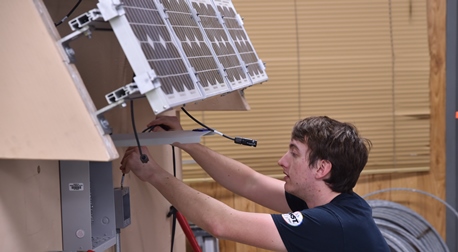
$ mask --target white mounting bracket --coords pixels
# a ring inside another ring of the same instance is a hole
[[[83,34],[89,37],[90,33],[90,28],[89,26],[85,26],[81,28],[62,38],[58,41],[62,46],[64,50],[64,51],[68,57],[68,63],[72,64],[75,63],[75,53],[73,49],[69,46],[69,43],[79,37],[79,36]]]
[[[80,29],[91,24],[94,21],[101,20],[103,19],[101,13],[98,9],[93,9],[89,11],[82,14],[68,22],[69,25],[72,30],[75,31]]]
[[[194,8],[191,9],[192,16],[195,20],[196,22],[200,22],[201,20],[198,14],[196,9]]]
[[[138,86],[134,83],[130,83],[111,92],[105,95],[105,97],[109,105],[110,104],[115,103],[126,98],[130,97],[134,94],[138,93],[139,91]]]
[[[134,77],[134,81],[138,88],[141,94],[144,94],[154,89],[162,87],[161,86],[161,85],[154,70],[150,68],[150,70]]]
[[[69,45],[69,43],[77,38],[82,35],[84,35],[90,38],[91,36],[91,25],[96,21],[102,20],[102,15],[98,9],[92,9],[69,21],[68,23],[70,27],[73,31],[72,33],[60,39],[58,42],[63,46],[64,50],[68,57],[68,63],[72,63],[71,64],[75,63],[75,53],[73,49]]]
[[[264,72],[266,68],[265,66],[265,63],[260,59],[259,58],[258,63],[259,66]]]
[[[227,80],[228,79],[228,75],[227,72],[222,63],[217,63],[218,69],[222,77]],[[234,88],[230,85],[228,85],[228,90],[229,88],[228,92],[232,91],[233,89]]]
[[[225,23],[224,18],[221,13],[222,12],[216,11],[216,15],[218,19],[218,21],[219,21],[221,25],[225,26]]]
[[[240,26],[243,27],[244,25],[243,19],[240,14],[237,14],[236,17],[236,19]]]
[[[99,0],[99,2],[97,5],[98,8],[105,21],[108,21],[118,16],[124,15],[125,13],[124,9],[122,7],[122,2],[119,0]]]
[[[165,20],[169,18],[167,11],[167,10],[162,3],[163,2],[159,2],[159,3],[158,5],[155,1],[157,9],[159,13],[163,18]]]

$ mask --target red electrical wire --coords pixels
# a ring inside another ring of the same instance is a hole
[[[184,216],[181,213],[177,211],[176,214],[177,219],[189,242],[194,251],[195,252],[202,252],[202,251],[190,227],[188,222]]]

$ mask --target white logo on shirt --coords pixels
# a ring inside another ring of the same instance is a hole
[[[285,222],[291,226],[298,226],[302,223],[303,219],[303,215],[298,211],[294,212],[292,212],[284,214],[282,214],[282,218],[286,221]]]

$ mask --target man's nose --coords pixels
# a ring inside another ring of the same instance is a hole
[[[285,167],[286,165],[285,160],[286,152],[277,162],[278,165],[282,167]]]

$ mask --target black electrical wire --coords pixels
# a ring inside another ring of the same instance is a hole
[[[190,114],[187,111],[184,107],[181,107],[181,110],[190,118],[195,122],[208,130],[216,133],[219,134],[224,137],[234,141],[235,139],[224,134],[213,129],[202,123],[195,118]]]
[[[151,132],[154,128],[155,127],[157,126],[155,125],[151,126],[150,126],[143,130],[142,133],[149,132]]]
[[[140,159],[142,163],[146,163],[149,161],[148,156],[142,153],[142,151],[138,136],[135,124],[134,113],[134,105],[133,100],[130,100],[131,113],[131,117],[133,129],[135,137],[139,151],[140,155]]]
[[[172,222],[171,247],[171,252],[173,252],[175,236],[176,231],[177,213],[177,209],[173,206],[171,206],[168,215],[167,213],[167,217],[173,216],[172,217]],[[175,178],[176,176],[176,163],[175,152],[175,148],[172,144],[172,149],[173,167],[173,174]]]
[[[177,215],[177,211],[175,207],[171,205],[169,213],[167,214],[167,218],[168,217],[172,216],[172,231],[171,238],[171,250],[169,251],[173,252],[174,244],[176,229]]]
[[[80,4],[82,1],[83,0],[78,0],[78,1],[74,6],[68,13],[68,14],[61,19],[58,23],[55,23],[55,25],[56,27],[62,24],[76,9]]]
[[[172,147],[173,164],[173,174],[175,178],[176,176],[176,165],[175,152],[175,148],[172,144],[171,148]]]
[[[204,124],[199,121],[187,112],[185,108],[183,107],[181,107],[182,111],[190,118],[195,122],[203,127],[208,130],[215,133],[220,135],[228,139],[233,141],[234,143],[249,146],[256,147],[257,145],[257,141],[255,140],[242,137],[237,137],[233,138],[226,135],[220,132],[215,130],[216,129],[211,128]]]

